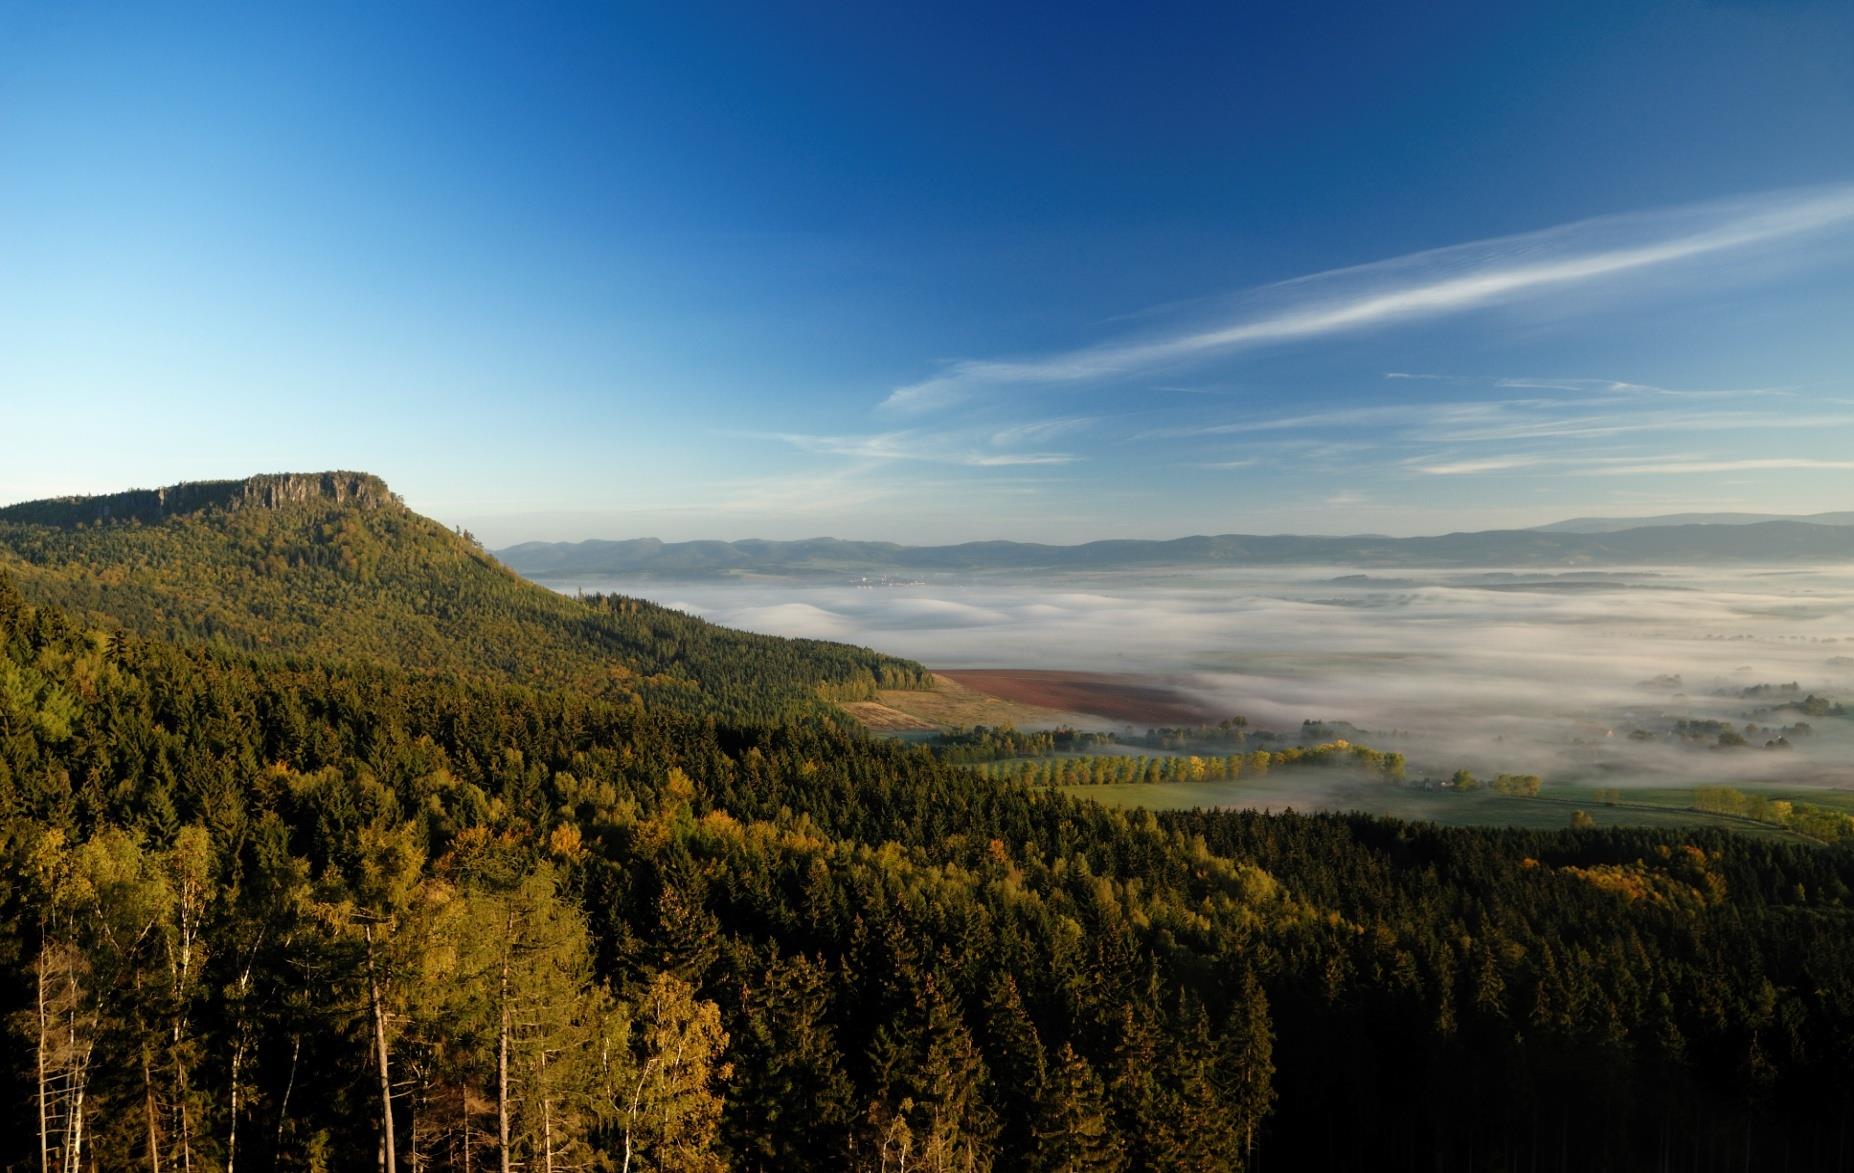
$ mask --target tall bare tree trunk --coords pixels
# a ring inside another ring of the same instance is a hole
[[[197,927],[191,914],[187,894],[184,890],[179,902],[180,960],[173,979],[175,1006],[175,1015],[172,1027],[172,1058],[175,1070],[180,1130],[181,1166],[188,1173],[192,1172],[188,1075],[184,1055],[184,1044],[188,1029],[188,1003],[194,938]]]
[[[239,1080],[243,1054],[245,1046],[241,1028],[241,1035],[232,1055],[230,1066],[230,1114],[228,1126],[225,1173],[235,1173],[236,1163],[237,1122],[240,1103]]]
[[[513,911],[508,917],[508,925],[502,929],[502,985],[501,992],[502,1026],[497,1035],[495,1046],[495,1139],[502,1155],[502,1173],[512,1173],[508,1148],[508,951],[514,949],[515,915]]]
[[[551,1121],[551,1098],[542,1092],[543,1143],[544,1173],[553,1173],[553,1155]],[[544,1085],[545,1079],[546,1052],[543,1046],[540,1059],[540,1079]]]
[[[502,1027],[495,1042],[495,1144],[501,1156],[501,1173],[510,1173],[510,1155],[508,1151],[508,957],[502,958]]]
[[[249,1044],[248,1008],[246,1002],[257,952],[264,938],[261,931],[253,944],[247,958],[247,963],[240,974],[238,985],[239,1022],[236,1042],[231,1060],[230,1110],[227,1139],[225,1173],[235,1173],[239,1110],[241,1105],[240,1077],[245,1053]]]
[[[290,1070],[279,1105],[276,1131],[273,1148],[273,1162],[280,1161],[285,1128],[288,1118],[288,1104],[292,1093],[300,1056],[301,1034],[296,1032],[293,1036],[293,1046]]]
[[[66,1087],[64,1092],[66,1120],[62,1130],[63,1146],[60,1156],[62,1165],[71,1173],[79,1173],[80,1169],[83,1087],[80,1073],[71,1066],[65,1074]],[[67,976],[72,1009],[67,1012],[64,1027],[69,1058],[64,1061],[68,1064],[75,1064],[78,1051],[76,1006],[78,994],[75,972]]]
[[[159,1144],[159,1111],[152,1078],[152,1070],[145,1044],[142,1050],[142,1072],[144,1079],[146,1126],[149,1167],[153,1173],[160,1173]]]
[[[424,1147],[420,1136],[421,1123],[422,1087],[410,1097],[408,1112],[408,1130],[409,1140],[408,1161],[410,1173],[421,1173],[424,1167]]]
[[[652,1067],[656,1062],[656,1058],[652,1057],[645,1062],[637,1082],[626,1119],[624,1135],[624,1155],[622,1173],[629,1173],[633,1152],[633,1135],[637,1120],[639,1105]]]
[[[37,1038],[37,1053],[39,1143],[41,1159],[41,1173],[51,1173],[48,1127],[48,1096],[47,1049],[49,1036],[45,986],[46,952],[42,928],[39,962],[36,968]]]
[[[87,1075],[91,1053],[87,1045],[73,1077],[70,1109],[70,1122],[66,1132],[66,1161],[69,1173],[81,1173],[82,1148],[84,1140],[84,1104],[87,1088]],[[74,1049],[76,1037],[76,1020],[72,1018],[71,1037]]]
[[[178,1087],[180,1102],[181,1159],[183,1169],[188,1173],[192,1170],[191,1159],[189,1096],[189,1087],[186,1073],[183,1066],[179,1072]]]
[[[509,1018],[506,1005],[502,1012],[498,1049],[498,1140],[499,1168],[502,1173],[512,1173],[508,1087],[508,1046]]]
[[[397,1173],[397,1162],[385,1014],[375,962],[371,923],[364,925],[369,991],[376,1042],[376,1054],[380,1086],[382,1135],[380,1154],[380,1164],[385,1173]]]
[[[463,1173],[472,1173],[472,1157],[473,1139],[471,1133],[471,1127],[469,1097],[469,1085],[467,1080],[459,1080],[459,1102],[462,1140],[462,1165]]]

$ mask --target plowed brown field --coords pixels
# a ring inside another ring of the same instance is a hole
[[[977,691],[1019,703],[1050,709],[1089,714],[1141,726],[1183,726],[1212,723],[1223,718],[1198,700],[1172,686],[1143,677],[1051,670],[984,669],[944,671],[938,673]]]

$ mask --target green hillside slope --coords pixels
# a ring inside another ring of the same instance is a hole
[[[857,699],[877,687],[920,683],[920,666],[845,645],[734,632],[644,601],[619,597],[572,599],[534,585],[505,569],[471,540],[409,510],[377,477],[345,472],[258,477],[96,497],[36,502],[0,509],[0,563],[27,596],[161,639],[449,672],[739,717],[770,718],[812,707],[821,699]]]

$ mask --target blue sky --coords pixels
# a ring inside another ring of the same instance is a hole
[[[415,507],[500,544],[528,538],[849,536],[924,541],[1298,531],[1411,533],[1693,509],[1800,511],[1854,506],[1854,5],[1807,0],[1715,4],[1050,6],[21,5],[0,3],[0,501],[288,469],[360,467],[384,475]]]

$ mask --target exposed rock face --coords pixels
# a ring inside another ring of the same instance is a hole
[[[0,509],[0,521],[62,526],[111,520],[153,523],[168,517],[213,508],[276,508],[320,500],[366,509],[404,505],[379,477],[359,472],[335,471],[309,474],[265,474],[240,480],[188,482],[153,490],[136,490],[94,497],[71,497],[24,503]]]

